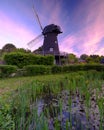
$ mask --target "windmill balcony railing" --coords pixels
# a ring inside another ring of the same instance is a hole
[[[63,51],[57,52],[45,51],[46,52],[42,51],[37,51],[33,53],[35,53],[35,54],[48,55],[48,54],[58,56],[68,56],[68,53],[66,52],[61,52]]]

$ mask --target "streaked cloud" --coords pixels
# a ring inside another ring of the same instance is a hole
[[[34,1],[36,8],[36,10],[38,14],[43,27],[49,24],[53,23],[58,25],[61,26],[63,33],[58,37],[59,41],[60,50],[75,54],[79,56],[80,55],[84,53],[89,54],[102,54],[104,55],[103,51],[104,45],[104,40],[102,40],[104,37],[104,13],[103,9],[104,5],[104,0],[80,0],[75,3],[73,0],[67,1],[69,0],[63,1],[65,0],[39,0],[35,2],[35,0]],[[16,7],[15,6],[14,8],[13,3],[10,11],[9,7],[7,12],[5,12],[5,10],[0,11],[0,49],[5,44],[10,42],[15,44],[18,47],[22,47],[27,48],[26,42],[31,41],[31,40],[38,36],[41,32],[36,20],[35,21],[34,15],[32,9],[32,3],[28,0],[18,0],[15,4],[14,0],[9,0],[12,2],[10,3],[14,2]],[[36,48],[41,45],[43,42],[42,40],[40,43],[36,44],[32,50]],[[11,12],[12,10],[12,13],[15,9],[15,11],[11,16]],[[9,11],[8,16],[6,13]],[[7,5],[5,8],[6,9]],[[15,16],[16,13],[16,18]]]
[[[34,39],[34,34],[27,28],[25,27],[21,24],[16,23],[16,21],[13,21],[3,13],[1,11],[0,13],[0,35],[1,33],[0,38],[0,48],[2,48],[2,46],[3,46],[7,43],[12,43],[18,47],[19,47],[23,48],[21,47],[27,48],[27,42],[31,40],[33,37]]]
[[[77,53],[75,52],[79,51],[80,54],[86,53],[89,54],[104,54],[104,52],[102,51],[104,47],[104,45],[103,43],[101,47],[99,47],[99,42],[100,44],[101,40],[104,36],[104,13],[103,9],[104,5],[104,1],[102,0],[98,1],[97,0],[93,1],[90,1],[89,5],[90,3],[91,5],[87,7],[88,12],[85,13],[87,13],[86,17],[83,22],[87,26],[85,26],[80,30],[72,35],[71,34],[72,39],[70,38],[70,34],[66,37],[65,37],[63,42],[62,42],[61,46],[60,46],[62,50],[69,52]],[[80,15],[82,9],[82,12],[84,7],[85,9],[85,7],[81,5],[81,6],[80,10],[77,10],[77,17],[79,15]],[[76,16],[76,15],[74,16],[75,18]],[[77,48],[77,50],[74,49]]]
[[[40,14],[39,15],[42,21],[45,21],[43,22],[47,25],[50,24],[54,23],[52,24],[58,24],[56,25],[62,26],[62,22],[63,23],[61,19],[62,11],[62,1],[60,0],[56,1],[58,0],[53,0],[55,1],[52,0],[48,2],[47,0],[43,0],[42,3],[42,7],[40,11]]]
[[[76,41],[76,37],[73,35],[74,36],[69,35],[68,36],[64,38],[60,45],[60,50],[63,51],[73,53],[77,54],[76,53],[73,49]]]

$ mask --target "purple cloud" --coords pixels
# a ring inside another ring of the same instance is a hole
[[[94,1],[90,1],[89,4],[92,4],[86,9],[89,10],[85,13],[87,14],[83,21],[86,26],[84,27],[80,30],[75,33],[74,33],[70,35],[70,34],[66,37],[65,37],[60,46],[60,49],[70,53],[71,52],[76,53],[75,48],[76,45],[77,49],[82,50],[78,53],[83,54],[81,53],[94,54],[104,54],[102,50],[103,50],[102,47],[98,48],[99,44],[99,43],[104,36],[104,13],[103,9],[104,5],[104,1],[102,0],[100,2],[96,0]],[[77,14],[73,17],[78,17],[78,15],[81,15],[81,11],[82,13],[85,7],[81,5],[82,6],[78,8],[80,9],[76,12]],[[103,46],[104,48],[104,45]]]
[[[0,18],[1,16],[0,23],[0,35],[1,33],[0,38],[0,48],[1,48],[7,43],[12,43],[18,47],[22,47],[27,48],[27,42],[34,38],[35,36],[33,33],[21,24],[19,24],[14,21],[13,21],[3,13],[1,11],[0,13]]]

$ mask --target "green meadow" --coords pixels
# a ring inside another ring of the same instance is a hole
[[[0,129],[3,130],[61,130],[59,129],[66,130],[73,130],[71,129],[82,130],[93,130],[91,129],[100,130],[104,130],[104,73],[102,72],[95,71],[91,70],[93,71],[84,71],[72,72],[64,74],[58,74],[28,77],[20,77],[0,79]]]

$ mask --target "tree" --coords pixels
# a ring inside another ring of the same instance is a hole
[[[88,59],[88,55],[86,54],[82,54],[80,57],[81,60],[86,60],[87,57]]]
[[[31,53],[31,50],[27,50],[23,48],[18,48],[14,51],[16,52],[27,53]]]
[[[33,51],[33,53],[40,54],[38,53],[42,53],[43,47],[44,46],[40,46],[39,48]]]
[[[77,63],[78,62],[78,58],[76,57],[77,56],[72,53],[71,52],[68,56],[68,62],[74,64],[72,63]]]
[[[11,44],[12,43],[7,43],[7,44],[3,46],[2,51],[3,52],[11,52],[15,50],[16,50],[16,49],[15,45]]]
[[[104,64],[104,57],[101,57],[100,63],[103,64]]]
[[[2,50],[0,48],[0,58],[2,55]]]
[[[89,63],[93,63],[93,60],[90,56],[86,58],[86,62]]]
[[[90,57],[91,57],[93,62],[96,63],[100,63],[101,59],[99,55],[90,55]]]

